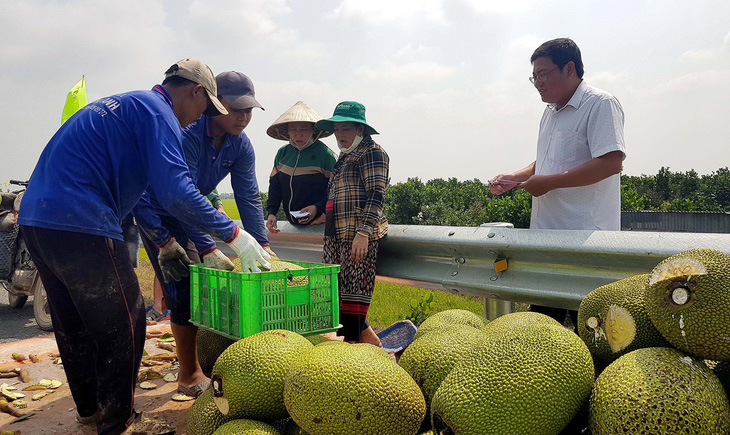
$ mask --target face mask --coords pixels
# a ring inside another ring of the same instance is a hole
[[[341,147],[338,141],[338,146],[343,154],[348,154],[354,150],[359,144],[362,141],[363,137],[361,136],[356,136],[352,143],[349,147],[345,148]]]
[[[296,148],[301,151],[309,146],[313,143],[314,143],[314,139],[310,137],[306,143],[300,147],[296,145],[293,141],[290,140],[289,143]]]

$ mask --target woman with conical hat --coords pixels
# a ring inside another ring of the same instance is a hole
[[[289,222],[295,225],[323,224],[327,185],[335,162],[334,154],[319,138],[331,135],[315,128],[315,123],[323,118],[300,100],[278,118],[267,130],[267,134],[274,139],[284,140],[289,142],[280,148],[275,158],[274,167],[270,176],[267,206],[267,217],[266,226],[271,233],[278,233],[276,215],[281,205]]]
[[[328,185],[323,262],[341,265],[338,279],[340,300],[340,322],[343,326],[338,332],[347,342],[361,342],[381,346],[380,340],[370,326],[366,318],[375,285],[375,267],[379,240],[387,234],[388,222],[383,210],[384,202],[389,175],[389,156],[371,137],[378,132],[366,122],[364,105],[353,101],[346,101],[337,105],[331,118],[318,121],[315,126],[319,131],[334,132],[340,153]]]

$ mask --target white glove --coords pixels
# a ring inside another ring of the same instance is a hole
[[[236,268],[229,258],[219,250],[215,248],[215,250],[209,253],[203,257],[203,262],[205,267],[208,268],[227,271],[232,271]]]
[[[258,261],[266,270],[271,268],[269,261],[271,257],[252,236],[239,227],[238,234],[235,239],[228,244],[236,253],[241,260],[241,264],[243,271],[249,270],[253,272],[261,272],[256,263]]]

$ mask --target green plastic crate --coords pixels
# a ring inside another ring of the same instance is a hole
[[[282,329],[294,331],[303,335],[309,335],[335,331],[339,326],[338,274],[341,266],[335,265],[289,261],[304,268],[299,270],[252,273],[230,272],[206,268],[202,265],[190,265],[191,299],[191,323],[214,330],[233,339],[243,338],[265,330]],[[308,284],[296,285],[296,277],[308,276]]]

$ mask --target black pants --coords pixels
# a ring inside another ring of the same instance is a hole
[[[169,280],[171,281],[165,284],[158,261],[159,249],[143,231],[140,231],[141,239],[157,278],[161,285],[166,306],[170,311],[170,321],[176,325],[187,326],[193,325],[190,321],[191,314],[190,295],[190,276],[184,277],[179,281]],[[201,263],[198,252],[195,248],[194,244],[190,241],[181,224],[177,219],[164,215],[160,217],[162,225],[166,228],[179,244],[185,249],[188,256],[194,264]]]
[[[530,305],[530,311],[537,312],[544,314],[558,321],[561,325],[564,324],[566,316],[566,311],[570,317],[576,330],[578,326],[577,321],[578,312],[573,310],[567,310],[563,308],[557,308],[535,305]]]
[[[23,226],[21,231],[46,290],[56,339],[68,381],[79,415],[86,417],[100,411],[101,419],[97,426],[98,434],[120,434],[125,430],[127,421],[133,416],[135,383],[140,365],[145,339],[146,325],[143,299],[127,248],[123,242],[99,236],[27,226]]]

